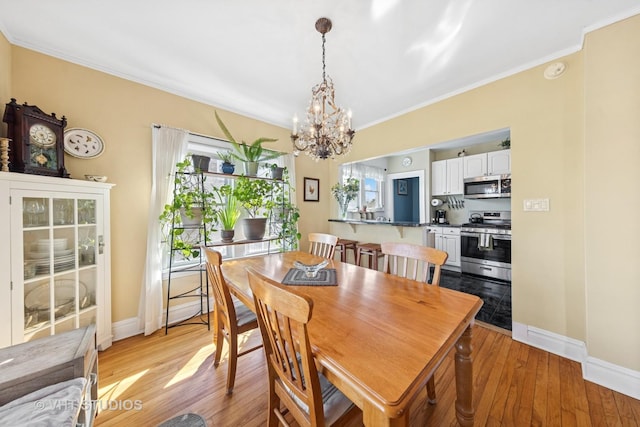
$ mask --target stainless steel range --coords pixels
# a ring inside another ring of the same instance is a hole
[[[470,218],[472,222],[461,225],[461,272],[465,273],[483,276],[506,281],[511,281],[511,213],[507,211],[470,211]]]

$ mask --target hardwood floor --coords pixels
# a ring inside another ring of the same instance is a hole
[[[174,327],[166,336],[160,331],[149,337],[138,336],[115,342],[112,347],[99,354],[99,391],[101,411],[96,421],[96,426],[120,426],[125,425],[154,426],[175,415],[190,412],[198,413],[207,420],[208,426],[263,426],[266,419],[266,370],[262,350],[239,357],[237,379],[232,397],[225,395],[226,353],[218,369],[212,366],[213,354],[212,334],[201,325]],[[640,401],[583,380],[580,364],[512,340],[510,336],[476,324],[473,337],[474,353],[474,403],[477,426],[640,426]],[[436,373],[437,405],[426,405],[423,400],[415,402],[412,412],[413,424],[419,426],[455,426],[455,386],[452,351]],[[246,337],[247,345],[260,338],[257,331]]]

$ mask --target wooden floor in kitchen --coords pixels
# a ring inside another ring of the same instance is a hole
[[[115,342],[112,347],[99,354],[99,391],[101,411],[96,421],[96,426],[154,426],[178,414],[193,412],[205,417],[208,426],[264,426],[266,419],[266,370],[262,349],[239,358],[235,392],[230,396],[225,396],[226,356],[218,368],[212,366],[214,347],[211,341],[211,334],[204,325],[173,327],[166,336],[163,330],[149,337],[138,336]],[[473,338],[474,355],[474,402],[477,426],[507,425],[524,426],[640,426],[640,401],[583,380],[580,364],[512,340],[508,333],[501,333],[499,329],[475,325]],[[412,413],[413,426],[456,426],[454,405],[455,391],[453,352],[436,372],[437,405],[426,405],[423,400],[415,403]],[[250,344],[259,334],[243,338]]]

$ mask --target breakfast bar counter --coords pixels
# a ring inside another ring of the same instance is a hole
[[[429,223],[407,222],[395,222],[391,221],[371,220],[342,219],[330,219],[327,221],[331,222],[347,224],[351,226],[353,232],[355,233],[357,226],[363,225],[382,226],[392,226],[396,228],[401,238],[403,237],[403,231],[405,227],[416,228],[421,227],[425,227],[429,225]]]

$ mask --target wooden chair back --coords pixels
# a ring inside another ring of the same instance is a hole
[[[339,237],[329,234],[319,233],[308,233],[309,247],[309,253],[329,259],[333,259],[336,245]]]
[[[383,271],[394,275],[428,283],[430,270],[430,266],[434,265],[434,274],[430,284],[439,285],[441,272],[441,266],[446,262],[448,255],[446,252],[429,247],[413,244],[405,243],[385,242],[381,244],[381,250],[384,255],[384,260]]]
[[[284,425],[288,425],[281,412],[278,398],[300,425],[312,425],[325,426],[320,383],[307,332],[307,324],[311,318],[313,304],[311,300],[305,297],[293,294],[284,289],[276,282],[252,270],[248,270],[249,282],[254,298],[257,315],[267,361],[269,378],[269,419],[275,421],[273,414]],[[304,408],[301,404],[308,408],[308,413]]]
[[[208,277],[213,290],[215,308],[218,321],[222,323],[222,327],[227,329],[230,333],[235,332],[236,324],[236,313],[234,304],[230,293],[225,281],[221,267],[222,265],[222,254],[210,248],[204,248],[207,262],[206,265]]]

